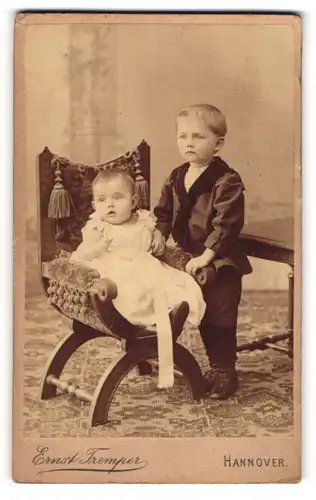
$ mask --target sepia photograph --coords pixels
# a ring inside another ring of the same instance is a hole
[[[301,20],[296,15],[196,14],[91,14],[25,13],[15,17],[15,39],[15,287],[13,469],[18,482],[297,482],[300,478],[300,353],[301,349],[300,244],[301,124],[300,120]]]

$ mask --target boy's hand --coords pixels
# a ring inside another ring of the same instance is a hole
[[[186,271],[194,277],[198,270],[210,264],[213,260],[215,256],[215,253],[210,249],[206,249],[204,253],[200,256],[190,259],[186,265]]]
[[[160,256],[164,253],[165,247],[166,244],[165,239],[161,232],[157,229],[154,229],[153,233],[152,238],[151,248],[153,255]]]

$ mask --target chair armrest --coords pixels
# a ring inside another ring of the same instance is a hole
[[[82,293],[97,293],[103,301],[108,300],[113,300],[117,295],[117,285],[110,280],[105,278],[101,278],[99,273],[94,269],[75,261],[71,261],[66,258],[57,258],[52,261],[43,263],[42,266],[42,276],[50,280],[50,285],[57,283],[60,288],[70,288]],[[57,289],[52,291],[60,294]]]
[[[179,270],[184,271],[187,263],[192,257],[192,255],[183,251],[182,249],[177,246],[173,245],[174,246],[166,246],[164,254],[159,258],[161,261]],[[200,286],[203,286],[215,280],[216,270],[213,263],[198,270],[194,277]]]
[[[192,257],[192,255],[183,251],[182,249],[175,245],[167,245],[163,254],[157,258],[163,262],[174,268],[185,271],[185,267],[187,263]]]

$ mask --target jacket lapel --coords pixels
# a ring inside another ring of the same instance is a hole
[[[190,199],[187,191],[186,191],[184,182],[186,173],[187,173],[189,167],[189,163],[184,163],[186,164],[181,165],[178,170],[174,172],[173,183],[173,187],[178,198],[181,206],[186,206],[190,204]]]
[[[194,205],[200,195],[206,192],[211,192],[215,184],[219,178],[230,170],[226,163],[218,157],[215,157],[212,162],[197,179],[192,185],[188,193]]]
[[[174,221],[174,224],[172,233],[175,240],[185,250],[189,251],[188,249],[190,245],[189,226],[189,220],[192,209],[200,195],[204,193],[211,193],[212,189],[219,178],[231,170],[225,162],[220,157],[215,157],[211,163],[198,178],[187,192],[185,188],[184,180],[189,167],[188,163],[182,165],[175,173],[173,180],[173,186],[180,203],[179,209]]]

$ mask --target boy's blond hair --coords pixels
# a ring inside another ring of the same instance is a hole
[[[181,111],[178,115],[177,120],[182,117],[194,116],[198,118],[203,120],[211,131],[219,137],[224,137],[227,133],[227,125],[226,120],[224,116],[220,110],[216,107],[212,105],[208,104],[196,104],[188,106]]]

